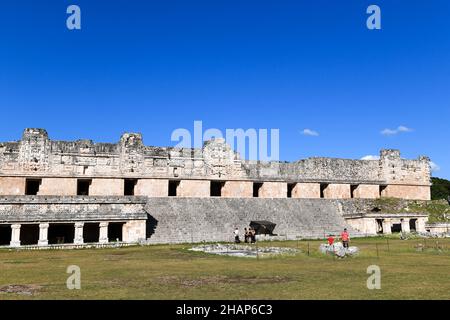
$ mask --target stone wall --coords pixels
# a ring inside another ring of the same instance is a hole
[[[25,178],[15,177],[0,177],[0,195],[24,195],[25,193]]]
[[[253,196],[253,182],[245,181],[225,181],[222,190],[222,197],[229,198],[252,198]]]
[[[95,222],[104,221],[121,221],[125,222],[131,220],[147,220],[147,214],[144,209],[146,202],[146,197],[70,197],[48,196],[9,196],[0,198],[0,223],[40,222],[38,221],[53,222],[91,221]]]
[[[261,187],[259,191],[259,197],[264,198],[286,198],[287,196],[287,184],[282,182],[264,182]]]
[[[365,199],[375,199],[380,198],[380,186],[376,185],[369,185],[361,184],[356,187],[353,192],[353,196],[354,198]]]
[[[210,181],[200,180],[181,180],[179,186],[177,190],[177,196],[182,197],[195,197],[200,198],[209,197],[210,195]]]
[[[305,198],[305,199],[309,198],[313,199],[322,197],[321,196],[321,187],[319,183],[297,183],[294,187],[292,191],[292,198]]]
[[[49,196],[55,195],[62,196],[72,196],[77,194],[77,180],[72,178],[43,178],[39,190],[38,195]]]
[[[330,184],[323,190],[324,198],[329,199],[347,199],[351,198],[350,188],[350,184]]]
[[[413,200],[431,200],[431,190],[429,186],[419,186],[397,185],[389,185],[383,190],[382,195],[383,197],[387,197],[404,199]]]
[[[163,179],[139,179],[135,187],[135,196],[161,197],[168,197],[169,180]]]
[[[93,179],[90,186],[89,193],[92,196],[124,196],[124,179],[113,179],[103,178],[101,179]]]

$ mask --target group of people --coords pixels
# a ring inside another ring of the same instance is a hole
[[[344,248],[349,248],[350,238],[350,236],[347,229],[343,229],[345,230],[341,233],[341,238]],[[328,243],[330,246],[334,244],[335,240],[334,236],[330,234],[328,238]]]
[[[245,243],[252,243],[252,244],[256,243],[256,230],[251,227],[247,228],[244,228],[244,239]],[[240,236],[239,228],[236,228],[234,232],[235,243],[241,243]]]

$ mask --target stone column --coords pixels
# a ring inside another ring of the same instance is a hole
[[[382,223],[383,229],[383,234],[392,234],[392,227],[391,220],[389,219],[384,219]]]
[[[48,246],[48,232],[49,224],[47,223],[42,223],[38,225],[40,229],[39,232],[39,237],[38,246]]]
[[[108,222],[101,222],[100,225],[100,229],[99,242],[102,243],[107,243],[109,242],[108,235]]]
[[[13,247],[20,247],[20,233],[21,225],[19,224],[13,224],[12,226],[11,224],[12,231],[11,235],[11,239],[10,246]]]
[[[76,245],[83,244],[83,242],[84,244],[83,233],[84,222],[76,222],[75,225],[75,231],[74,244],[78,244]]]
[[[410,224],[410,219],[402,219],[401,222],[402,232],[405,233],[410,233],[411,231],[410,232],[410,227],[409,222]]]

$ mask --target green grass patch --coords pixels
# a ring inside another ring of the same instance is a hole
[[[189,251],[190,245],[167,245],[123,248],[52,251],[0,251],[0,299],[450,299],[450,282],[443,279],[450,269],[450,239],[428,240],[421,239],[404,241],[396,239],[369,238],[353,240],[352,244],[362,249],[359,256],[347,259],[339,259],[320,254],[318,250],[321,241],[263,242],[257,246],[275,246],[297,248],[301,252],[296,255],[283,256],[257,260],[249,258],[225,257]],[[382,290],[371,291],[366,288],[368,266],[376,264],[380,266],[382,273]],[[69,276],[66,272],[68,265],[78,265],[81,269],[81,290],[67,290],[66,281]],[[420,252],[417,247],[424,247]],[[33,294],[22,294],[29,291]]]

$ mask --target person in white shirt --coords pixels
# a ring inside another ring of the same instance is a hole
[[[234,232],[235,239],[235,243],[239,243],[241,242],[240,239],[239,234],[239,230],[237,227]]]

